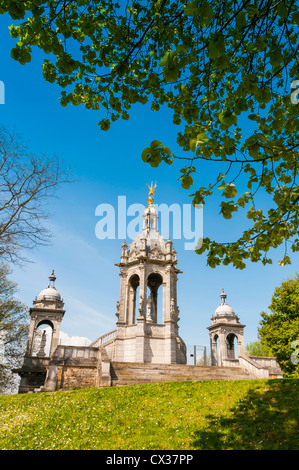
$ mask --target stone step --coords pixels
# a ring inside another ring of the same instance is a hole
[[[173,364],[162,364],[140,363],[118,362],[112,362],[113,367],[117,368],[119,370],[133,370],[139,371],[150,370],[154,372],[155,370],[160,371],[164,371],[162,370],[169,371],[188,371],[194,373],[197,371],[203,371],[205,370],[210,371],[211,369],[216,370],[234,370],[238,367],[230,367],[208,366],[191,365]]]
[[[250,379],[250,375],[239,367],[196,366],[173,364],[142,364],[118,362],[111,362],[111,373],[112,385],[129,385],[145,383],[156,383],[163,382],[184,381],[207,380],[239,380]]]
[[[242,372],[244,371],[237,370],[229,373],[227,372],[218,372],[212,371],[209,373],[197,374],[191,375],[193,374],[153,374],[155,375],[149,374],[133,374],[127,373],[123,374],[118,372],[110,377],[114,380],[123,379],[143,379],[149,381],[155,381],[160,379],[164,380],[165,379],[172,379],[191,380],[209,378],[217,379],[218,378],[225,378],[229,379],[231,377],[241,376],[248,379],[249,375]]]

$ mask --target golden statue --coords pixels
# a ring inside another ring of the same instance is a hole
[[[148,206],[149,208],[153,206],[154,200],[154,194],[156,187],[156,182],[154,187],[153,185],[153,182],[152,182],[150,187],[147,183],[148,189],[149,187],[149,191]]]

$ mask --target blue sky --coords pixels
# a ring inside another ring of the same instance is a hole
[[[27,254],[32,262],[20,268],[15,267],[11,278],[19,284],[18,297],[30,307],[34,298],[47,284],[49,275],[54,267],[57,278],[56,286],[64,299],[66,311],[61,330],[69,336],[85,337],[92,340],[115,328],[115,308],[119,295],[119,270],[114,264],[120,261],[122,239],[100,240],[95,236],[95,227],[98,219],[95,215],[96,206],[103,203],[112,204],[117,211],[118,196],[126,196],[127,205],[139,203],[145,205],[148,193],[147,183],[157,181],[155,200],[158,204],[190,204],[189,192],[182,189],[178,180],[180,164],[164,165],[154,169],[141,161],[141,152],[154,139],[160,140],[176,152],[175,140],[178,128],[172,124],[170,113],[166,109],[156,114],[144,106],[137,106],[131,109],[130,121],[117,121],[108,132],[99,131],[98,122],[103,116],[100,111],[93,111],[80,107],[69,106],[65,108],[59,104],[60,89],[55,85],[49,84],[43,79],[41,67],[43,55],[36,49],[31,62],[24,67],[10,58],[10,50],[16,42],[11,39],[7,27],[13,22],[8,17],[0,17],[0,79],[5,83],[5,104],[0,105],[1,124],[21,135],[33,153],[59,157],[66,167],[70,167],[76,182],[63,186],[48,204],[50,215],[48,222],[53,234],[52,244]],[[208,327],[211,323],[211,317],[220,302],[219,296],[222,288],[227,292],[229,302],[245,326],[245,344],[256,340],[261,311],[267,309],[276,286],[298,271],[298,254],[292,258],[292,266],[280,267],[277,261],[283,257],[283,247],[278,249],[273,257],[273,265],[251,264],[244,270],[221,266],[214,269],[207,267],[205,257],[184,249],[184,240],[173,240],[178,254],[178,268],[182,270],[178,284],[178,304],[180,308],[180,334],[187,345],[209,345]],[[225,222],[218,214],[217,197],[207,201],[203,211],[203,236],[218,237],[226,241],[240,232],[240,221],[238,217]],[[197,173],[194,188],[207,184],[208,167],[204,167]]]

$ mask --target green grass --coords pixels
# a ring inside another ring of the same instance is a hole
[[[238,449],[242,450],[261,449],[299,450],[298,425],[298,379],[275,380],[217,381],[182,382],[82,390],[7,396],[0,396],[0,450],[23,449],[56,449],[155,450]]]

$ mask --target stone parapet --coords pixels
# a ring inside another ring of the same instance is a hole
[[[45,383],[45,389],[48,391],[67,389],[79,389],[91,387],[95,387],[110,386],[110,360],[106,354],[105,350],[94,347],[85,346],[80,347],[76,346],[64,346],[60,345],[57,348],[49,364],[47,376]]]
[[[253,356],[239,355],[239,359],[240,367],[248,372],[251,376],[251,377],[260,379],[267,378],[283,378],[283,373],[280,368],[277,362],[275,357],[265,357]]]

